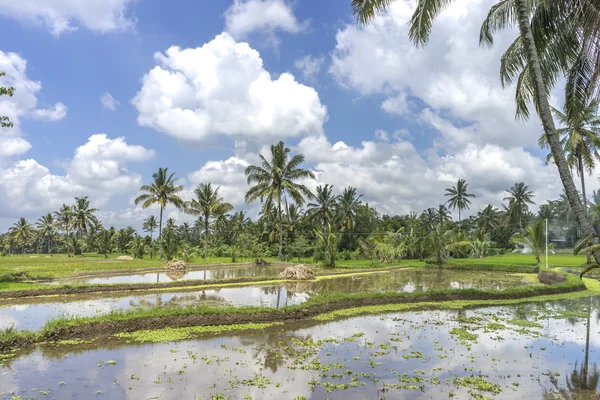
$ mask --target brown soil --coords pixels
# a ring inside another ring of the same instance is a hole
[[[515,299],[546,295],[570,293],[587,290],[586,286],[575,286],[567,288],[555,288],[549,287],[541,289],[533,293],[517,295],[506,293],[457,293],[441,294],[435,293],[410,296],[394,296],[357,299],[351,299],[299,308],[250,313],[246,312],[180,315],[134,319],[122,321],[115,321],[97,322],[63,328],[50,332],[41,337],[20,337],[15,340],[0,343],[0,351],[5,351],[19,347],[21,348],[45,341],[55,341],[71,339],[87,339],[107,337],[118,333],[160,329],[167,327],[176,328],[194,326],[225,325],[235,324],[281,322],[305,319],[329,312],[356,307],[390,304],[400,304],[465,300],[492,300]]]

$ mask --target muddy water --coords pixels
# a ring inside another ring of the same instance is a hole
[[[180,342],[135,345],[113,340],[102,343],[43,347],[28,355],[9,361],[0,370],[0,398],[89,399],[310,399],[530,399],[598,399],[600,352],[600,297],[569,302],[466,310],[393,313],[327,322],[306,321],[251,332],[198,338]]]
[[[122,274],[111,276],[104,276],[73,278],[55,280],[52,284],[64,285],[65,284],[120,284],[143,283],[164,283],[176,281],[193,280],[207,280],[250,277],[271,277],[278,276],[280,272],[284,270],[286,266],[246,266],[244,267],[224,267],[205,269],[198,269],[182,271],[169,271],[138,274]]]
[[[526,284],[523,277],[502,273],[476,273],[436,270],[404,270],[393,272],[386,272],[324,279],[313,282],[287,282],[278,284],[231,287],[189,291],[165,292],[132,294],[125,292],[119,297],[98,297],[98,295],[76,296],[62,296],[58,302],[55,297],[0,302],[0,329],[12,325],[19,329],[38,330],[50,319],[62,316],[93,316],[107,313],[113,310],[123,310],[135,308],[170,307],[185,307],[201,305],[213,305],[218,306],[237,305],[279,307],[303,303],[312,296],[323,294],[386,291],[411,292],[438,289],[462,289],[475,288],[493,290],[501,290]]]

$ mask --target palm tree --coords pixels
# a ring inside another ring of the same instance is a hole
[[[487,232],[489,232],[501,225],[502,218],[499,210],[490,204],[488,204],[484,209],[478,212],[477,219],[477,223],[479,227]]]
[[[425,238],[425,245],[428,249],[435,256],[437,265],[442,265],[449,246],[455,241],[456,235],[450,228],[448,224],[444,223],[438,223],[433,225],[431,230],[430,230]]]
[[[325,229],[325,225],[332,223],[337,210],[338,197],[333,195],[333,185],[326,184],[317,186],[316,189],[315,203],[310,203],[307,205],[308,209],[307,214],[309,220],[318,222],[322,231]]]
[[[142,208],[145,209],[155,204],[160,205],[159,228],[159,249],[160,257],[162,260],[162,243],[161,245],[163,211],[169,203],[179,209],[184,208],[185,202],[176,194],[183,190],[183,185],[177,185],[178,178],[175,178],[175,173],[168,175],[168,168],[160,168],[157,172],[152,175],[154,182],[150,185],[145,185],[140,188],[140,192],[145,192],[135,199],[135,205],[142,203]]]
[[[68,239],[70,230],[74,220],[72,207],[65,204],[63,204],[59,210],[54,212],[57,222],[60,227],[66,234],[66,239]],[[70,258],[70,248],[67,244],[67,254]]]
[[[480,43],[493,45],[493,33],[509,26],[518,26],[520,35],[503,57],[502,74],[502,84],[508,84],[518,78],[517,87],[525,89],[517,92],[518,113],[523,117],[527,118],[526,106],[532,99],[542,123],[549,146],[566,194],[584,235],[594,235],[594,230],[586,214],[579,196],[555,126],[549,101],[550,89],[559,74],[567,72],[570,83],[583,81],[584,85],[567,84],[567,98],[572,92],[581,97],[581,92],[588,90],[579,72],[583,70],[594,83],[597,77],[598,50],[598,36],[600,15],[596,2],[591,0],[580,2],[574,6],[567,0],[561,0],[550,2],[529,2],[525,0],[502,0],[493,6],[481,30]],[[409,37],[418,45],[424,46],[428,41],[434,19],[447,7],[451,4],[452,0],[418,0],[417,6],[410,22]],[[576,59],[575,67],[566,72],[562,66],[574,64],[562,62],[573,54],[573,49],[564,45],[570,41],[560,40],[546,40],[546,44],[555,43],[563,58],[554,57],[558,51],[543,52],[544,48],[539,48],[541,36],[537,30],[535,37],[532,26],[536,29],[550,31],[556,34],[571,34],[571,37],[582,37],[584,42],[574,53],[583,55]],[[352,8],[361,23],[366,23],[375,17],[376,13],[387,9],[394,0],[352,0]],[[541,23],[539,17],[536,24],[531,23],[532,10],[528,6],[537,5],[538,16],[547,17],[547,8],[552,8],[563,20],[551,22],[566,22],[568,29],[561,29],[561,24]],[[580,36],[582,26],[587,27]],[[568,99],[567,104],[575,102]]]
[[[48,254],[51,254],[51,247],[52,237],[54,236],[56,229],[56,223],[52,214],[50,213],[40,217],[36,223],[36,226],[42,237],[46,237],[47,241],[47,248]]]
[[[143,228],[145,232],[150,232],[151,240],[152,242],[153,238],[153,234],[154,230],[158,227],[158,223],[154,215],[151,215],[145,219],[143,224]]]
[[[202,216],[204,225],[204,258],[207,258],[208,244],[209,226],[210,220],[218,217],[227,213],[233,209],[233,206],[229,203],[224,202],[223,198],[218,196],[220,187],[218,187],[213,190],[211,183],[207,184],[199,184],[194,191],[196,198],[191,201],[186,208],[186,212],[192,215],[197,215]]]
[[[267,213],[276,203],[279,222],[279,245],[278,260],[282,259],[283,239],[283,218],[281,202],[289,196],[298,205],[304,204],[304,197],[313,198],[313,195],[305,185],[295,182],[302,179],[315,179],[313,172],[298,167],[304,160],[303,154],[297,154],[290,158],[290,149],[285,146],[281,140],[277,145],[271,145],[271,161],[267,160],[263,155],[259,155],[261,166],[250,165],[245,169],[248,185],[255,184],[247,192],[245,197],[247,204],[259,199],[265,204]]]
[[[96,243],[98,250],[98,254],[104,254],[106,259],[108,257],[108,253],[110,253],[112,249],[115,236],[114,230],[108,229],[110,230],[101,230],[96,237]]]
[[[445,189],[445,196],[449,198],[447,203],[454,210],[458,208],[459,218],[459,230],[460,232],[461,215],[461,211],[465,209],[469,209],[471,202],[468,198],[475,198],[475,195],[467,192],[468,188],[468,183],[463,179],[459,179],[454,187]]]
[[[521,233],[513,235],[512,240],[515,243],[525,246],[529,247],[535,255],[538,266],[540,263],[540,257],[545,247],[545,221],[539,220],[531,225]]]
[[[350,236],[356,222],[356,214],[358,209],[362,204],[361,198],[364,194],[357,195],[357,189],[351,186],[345,188],[341,196],[338,196],[337,207],[338,213],[344,230],[347,236],[348,245],[350,246],[350,250],[352,250]]]
[[[231,226],[233,235],[234,235],[234,239],[238,237],[244,230],[248,225],[250,223],[250,219],[246,215],[246,211],[237,211],[232,217],[230,221]]]
[[[588,208],[585,185],[585,174],[591,175],[594,169],[596,160],[600,158],[599,147],[600,149],[600,119],[597,115],[599,104],[597,100],[593,99],[586,103],[583,108],[571,108],[564,113],[554,108],[552,109],[557,119],[563,128],[557,129],[557,133],[561,136],[561,141],[568,162],[571,168],[575,169],[581,181],[582,194],[584,209],[587,213]],[[539,143],[540,147],[545,148],[549,147],[546,135],[542,135],[539,139]],[[548,154],[548,161],[552,161],[552,154]]]
[[[25,247],[29,240],[33,237],[35,232],[33,227],[25,218],[21,217],[13,226],[9,228],[8,233],[11,238],[15,243],[20,244],[22,252],[24,255]]]
[[[446,205],[439,205],[437,210],[436,211],[436,215],[435,219],[437,223],[443,223],[450,222],[451,218],[449,210],[444,206]]]
[[[93,214],[98,210],[95,208],[89,208],[90,202],[87,195],[84,197],[75,197],[76,202],[73,208],[72,214],[73,218],[73,223],[78,232],[78,236],[81,238],[82,234],[87,232],[87,228],[98,223],[98,218]]]
[[[507,192],[510,194],[502,200],[510,202],[507,208],[508,217],[511,224],[518,220],[520,229],[522,230],[522,221],[523,217],[529,210],[528,204],[535,204],[533,198],[535,197],[534,192],[529,190],[529,187],[522,182],[516,182]]]

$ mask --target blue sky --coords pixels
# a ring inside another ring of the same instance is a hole
[[[307,165],[317,172],[318,180],[309,184],[333,183],[339,192],[346,185],[354,185],[383,213],[401,213],[436,205],[443,201],[443,188],[464,177],[478,196],[473,209],[491,203],[499,207],[505,190],[516,181],[525,180],[543,201],[559,193],[555,170],[544,166],[535,144],[540,131],[537,120],[521,123],[513,120],[512,88],[502,90],[498,77],[499,58],[515,32],[502,33],[495,49],[480,49],[477,44],[477,29],[491,2],[484,0],[461,0],[437,20],[429,48],[417,49],[408,41],[406,23],[414,5],[412,0],[397,0],[390,11],[362,29],[351,16],[349,0],[235,0],[210,1],[91,0],[82,6],[79,1],[32,0],[38,8],[12,3],[0,10],[0,37],[11,38],[0,43],[0,68],[9,69],[2,83],[16,85],[18,95],[31,98],[0,98],[0,109],[18,123],[11,133],[3,129],[0,134],[31,144],[17,149],[0,142],[0,194],[8,203],[0,213],[0,228],[7,227],[20,215],[33,219],[78,195],[90,195],[108,224],[139,226],[139,220],[154,210],[142,210],[131,204],[137,188],[160,166],[167,166],[183,179],[188,196],[195,184],[211,179],[236,207],[243,208],[244,166],[255,161],[258,153],[279,139],[307,156]],[[100,98],[108,92],[117,102],[113,110],[102,106]],[[183,88],[168,84],[157,90],[167,77],[182,76]],[[216,62],[216,70],[199,72],[196,67]],[[9,72],[19,61],[27,64],[14,77]],[[257,118],[264,118],[274,124],[247,126]],[[257,94],[246,79],[265,84]],[[156,66],[165,74],[144,80]],[[177,45],[182,52],[169,56],[165,51]],[[271,79],[266,83],[256,78],[266,71]],[[293,74],[284,91],[282,75]],[[304,58],[313,64],[312,71],[302,67]],[[204,129],[193,128],[206,119],[211,121]],[[56,108],[59,102],[66,106],[64,113]],[[180,222],[187,217],[173,212]],[[38,81],[42,89],[30,89]],[[104,133],[105,139],[89,137]],[[162,63],[154,54],[163,53]]]

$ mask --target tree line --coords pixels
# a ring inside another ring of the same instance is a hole
[[[329,184],[318,185],[314,194],[305,184],[315,176],[310,170],[302,168],[303,154],[291,155],[288,147],[281,142],[270,147],[270,154],[260,156],[260,165],[249,165],[245,171],[249,187],[245,198],[248,203],[259,201],[262,207],[258,217],[253,221],[243,209],[238,211],[219,194],[220,188],[208,182],[197,185],[192,199],[186,200],[180,196],[183,189],[174,173],[163,167],[152,175],[152,183],[142,186],[135,203],[145,209],[158,205],[158,216],[152,215],[143,220],[143,235],[131,227],[119,229],[104,227],[98,219],[88,197],[77,197],[73,205],[64,205],[58,210],[42,216],[33,224],[21,217],[0,239],[0,248],[3,254],[52,253],[64,252],[71,256],[86,252],[130,254],[140,259],[147,255],[168,259],[179,257],[188,260],[194,256],[211,257],[251,258],[259,261],[275,255],[282,260],[309,257],[326,265],[335,265],[336,259],[369,258],[376,262],[387,263],[405,258],[422,259],[431,258],[433,262],[442,263],[446,257],[482,257],[499,252],[511,251],[518,243],[536,247],[525,240],[534,238],[528,232],[530,225],[546,219],[552,223],[551,237],[569,238],[567,245],[573,246],[578,237],[578,228],[565,195],[541,205],[537,214],[530,212],[530,206],[535,204],[535,195],[524,182],[517,182],[506,191],[505,204],[499,209],[490,204],[467,218],[463,218],[463,212],[470,209],[474,194],[469,192],[469,184],[463,179],[445,190],[446,203],[417,213],[413,212],[403,215],[380,215],[376,209],[363,201],[363,194],[355,187],[345,187],[339,195],[334,194],[334,186]],[[185,222],[179,224],[171,217],[163,223],[163,215],[168,206],[197,217],[193,223]],[[595,192],[589,210],[596,222],[600,220],[600,193]],[[458,221],[453,220],[451,211],[458,211]]]

